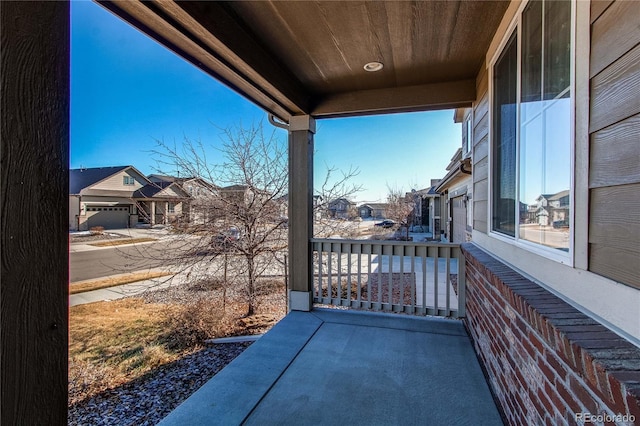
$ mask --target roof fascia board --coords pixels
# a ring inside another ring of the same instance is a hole
[[[462,148],[458,148],[452,157],[451,156],[450,162],[446,169],[446,170],[450,170],[453,166],[459,166],[459,164],[462,159]]]
[[[469,108],[456,108],[454,112],[454,123],[461,123],[464,119],[465,116],[468,109]]]
[[[449,109],[463,107],[470,107],[476,98],[476,79],[464,80],[395,88],[378,89],[336,94],[328,95],[320,99],[313,109],[311,115],[317,118],[344,117],[361,115],[406,112]]]
[[[461,172],[457,169],[453,169],[443,178],[441,182],[435,189],[436,192],[440,193],[451,187],[455,182],[457,179],[461,174]]]
[[[460,170],[460,162],[458,162],[458,167],[451,168],[447,174],[442,178],[434,190],[439,193],[451,187],[454,183],[462,178],[471,175],[464,175]]]
[[[241,72],[269,92],[280,96],[282,101],[292,102],[302,110],[308,110],[309,97],[302,85],[291,71],[274,59],[274,55],[262,47],[248,28],[236,17],[234,12],[226,7],[224,2],[177,2],[166,0],[160,0],[156,3],[185,27],[197,33],[196,37],[235,66]],[[194,13],[203,18],[215,17],[215,22],[210,22],[206,28],[195,18]],[[208,7],[206,11],[197,9],[204,6]]]
[[[92,187],[109,179],[118,174],[123,172],[132,171],[145,181],[146,185],[152,182],[143,174],[134,167],[132,166],[123,166],[122,168],[109,175],[102,179],[94,182],[81,190],[81,194],[84,194],[86,190],[91,190]]]
[[[279,118],[287,122],[291,115],[308,114],[308,96],[299,89],[294,90],[285,76],[277,80],[278,88],[261,76],[273,74],[262,69],[255,69],[234,54],[232,50],[207,30],[198,25],[191,16],[172,2],[150,2],[97,0],[98,3],[136,28],[215,78],[220,82]],[[227,14],[220,5],[211,2],[209,6],[221,9],[221,13]],[[243,43],[247,42],[248,34],[237,34],[243,38]],[[265,52],[261,51],[255,54],[264,60]]]
[[[212,183],[211,183],[203,178],[195,176],[197,177],[192,177],[184,179],[182,182],[174,182],[184,188],[185,185],[197,185],[208,190],[213,191],[220,189],[219,187]]]

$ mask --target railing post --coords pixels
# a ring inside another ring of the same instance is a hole
[[[290,285],[289,304],[289,310],[311,311],[312,305],[313,253],[310,240],[313,235],[313,153],[315,126],[315,120],[310,116],[291,116],[289,127],[289,153],[288,157],[289,177],[288,213],[289,217],[288,243],[289,259],[289,281]]]

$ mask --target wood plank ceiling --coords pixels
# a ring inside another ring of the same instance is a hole
[[[276,116],[287,121],[291,115],[310,114],[319,118],[328,117],[449,108],[469,105],[475,98],[475,78],[483,62],[485,53],[509,2],[505,1],[285,1],[177,2],[169,0],[159,0],[151,2],[99,1],[102,5]],[[363,66],[372,60],[383,63],[384,69],[373,73],[364,71]]]

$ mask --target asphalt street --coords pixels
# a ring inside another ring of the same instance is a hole
[[[72,244],[70,251],[70,283],[124,273],[168,266],[186,262],[181,258],[180,253],[185,253],[203,244],[203,240],[196,238],[167,238],[167,233],[162,230],[137,229],[135,230],[114,230],[114,232],[133,237],[146,237],[157,238],[155,242],[133,244],[129,245],[125,244],[109,248],[88,248],[87,244],[81,245]],[[374,221],[368,220],[357,224],[359,229],[365,231],[373,228]],[[337,226],[348,226],[352,222],[343,222],[339,221]],[[336,224],[332,223],[331,228],[337,230]],[[185,263],[192,263],[192,259]]]
[[[167,253],[171,242],[158,241],[151,244],[121,245],[113,248],[106,248],[98,250],[70,252],[70,281],[74,282],[129,272],[164,266],[171,264],[172,260]]]

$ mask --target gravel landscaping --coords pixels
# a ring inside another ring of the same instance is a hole
[[[248,347],[251,343],[230,343],[214,345],[193,353],[171,364],[159,368],[151,374],[89,398],[70,407],[68,424],[81,426],[94,425],[155,425],[175,408]]]
[[[100,373],[100,367],[91,367],[99,369],[73,375],[80,378],[70,384],[69,425],[155,425],[249,346],[252,342],[213,344],[196,343],[207,339],[206,335],[199,336],[201,321],[187,313],[200,311],[204,307],[211,306],[211,300],[219,304],[222,297],[221,283],[214,279],[158,290],[148,291],[135,297],[121,300],[135,300],[150,306],[172,306],[171,311],[178,315],[166,326],[174,328],[175,338],[194,338],[194,350],[174,362],[155,368],[146,374],[122,384],[114,386],[83,398],[74,390],[83,388],[84,383],[94,382]],[[260,286],[258,292],[260,303],[259,311],[251,317],[242,317],[243,304],[238,302],[241,298],[236,288],[227,289],[227,319],[218,323],[219,331],[229,333],[216,336],[264,333],[286,313],[283,284],[280,280],[266,280]],[[206,328],[210,318],[206,318],[203,324]],[[122,309],[117,315],[124,314]],[[216,309],[206,313],[215,313]]]
[[[391,304],[412,305],[416,303],[412,296],[412,291],[415,296],[415,274],[411,273],[394,273],[391,274],[392,289],[391,296]],[[380,274],[371,274],[370,280],[371,296],[371,301],[381,301],[381,303],[389,303],[389,273],[382,273]],[[381,283],[382,294],[378,296],[378,287]]]

